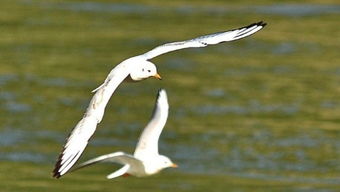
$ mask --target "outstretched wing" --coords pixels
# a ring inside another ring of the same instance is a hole
[[[73,171],[98,163],[116,163],[120,164],[124,166],[112,173],[108,175],[107,174],[107,179],[111,179],[124,175],[129,170],[131,166],[134,167],[144,167],[143,163],[142,162],[131,155],[123,152],[114,152],[116,153],[112,153],[100,156],[89,160],[80,164],[71,171]]]
[[[146,158],[147,157],[158,154],[158,141],[161,133],[166,123],[168,115],[168,111],[169,107],[167,97],[167,95],[165,90],[161,89],[158,93],[158,97],[157,97],[153,112],[152,118],[143,131],[139,139],[134,155],[137,158],[142,160]]]
[[[178,42],[169,43],[159,46],[144,54],[142,55],[148,60],[165,53],[181,49],[197,47],[203,47],[229,41],[231,41],[243,38],[253,34],[262,29],[266,24],[267,23],[261,22],[254,23],[247,26],[236,29],[231,30],[207,35],[198,37],[190,40]]]
[[[53,177],[58,178],[66,173],[76,162],[86,147],[88,143],[88,141],[94,133],[96,129],[97,124],[101,121],[104,114],[105,108],[109,100],[113,93],[123,80],[129,75],[130,71],[130,66],[123,63],[118,65],[111,71],[103,84],[94,91],[96,91],[83,117],[72,131],[67,140],[60,155],[59,156],[57,162],[53,171]]]
[[[132,155],[124,153],[125,152],[113,152],[115,153],[106,154],[89,160],[80,164],[73,169],[71,170],[73,171],[89,166],[98,163],[115,163],[123,165],[128,165],[141,164],[141,161],[132,156]]]

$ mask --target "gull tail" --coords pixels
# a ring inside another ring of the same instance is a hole
[[[127,172],[130,167],[130,165],[126,165],[124,166],[118,170],[108,175],[107,174],[107,179],[111,179],[124,175],[126,172],[127,174]]]

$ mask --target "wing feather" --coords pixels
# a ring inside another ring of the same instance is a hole
[[[84,162],[75,167],[72,171],[74,171],[91,165],[99,163],[115,163],[123,165],[140,163],[140,160],[137,159],[131,155],[123,152],[115,152],[113,153],[102,155]]]
[[[152,117],[150,121],[145,128],[142,133],[137,144],[136,149],[134,155],[137,158],[142,160],[146,157],[155,156],[153,155],[158,155],[158,141],[161,133],[166,123],[168,115],[168,111],[169,107],[167,97],[166,91],[162,89],[158,92],[158,96],[156,100]]]
[[[142,55],[148,60],[165,53],[181,49],[199,47],[204,47],[210,45],[212,45],[224,42],[237,40],[251,35],[262,29],[262,28],[267,24],[261,21],[260,22],[254,23],[247,26],[236,29],[216,33],[202,36],[189,40],[185,41],[169,43],[159,46],[155,48],[144,54]]]
[[[144,167],[143,163],[142,162],[131,155],[123,152],[115,152],[113,153],[112,153],[100,156],[89,160],[80,164],[71,171],[74,171],[89,166],[99,163],[115,163],[119,164],[124,165],[123,167],[112,173],[107,176],[108,179],[112,179],[120,176],[124,174],[129,170],[131,166],[136,167]]]
[[[123,80],[129,75],[130,71],[130,67],[122,62],[114,68],[109,74],[104,82],[96,91],[82,119],[78,123],[72,131],[67,140],[60,155],[59,156],[57,162],[53,171],[53,177],[58,178],[63,175],[74,165],[81,155],[85,149],[87,145],[89,140],[94,133],[96,129],[97,125],[102,119],[104,114],[105,108],[109,100],[113,93]]]

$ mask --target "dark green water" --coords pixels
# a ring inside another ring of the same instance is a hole
[[[0,191],[253,191],[316,191],[331,192],[340,190],[340,30],[339,24],[340,5],[331,0],[280,4],[267,0],[257,4],[247,2],[201,1],[190,2],[180,0],[163,3],[151,0],[122,3],[104,1],[2,0],[0,5]],[[99,85],[114,66],[126,58],[143,53],[158,45],[168,42],[188,39],[200,35],[243,26],[261,20],[268,22],[266,28],[253,36],[240,41],[222,44],[202,49],[189,49],[163,55],[153,60],[164,80],[158,81],[151,79],[140,83],[124,84],[118,89],[107,108],[105,116],[84,154],[81,161],[100,155],[120,150],[133,153],[135,142],[149,118],[157,90],[162,87],[168,91],[170,106],[170,115],[160,140],[160,151],[181,166],[177,169],[168,169],[157,175],[146,178],[119,178],[115,180],[106,180],[105,176],[119,167],[110,165],[100,165],[68,174],[58,180],[50,178],[52,169],[66,137],[81,117],[91,97],[91,91]]]

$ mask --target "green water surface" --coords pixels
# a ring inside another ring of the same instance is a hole
[[[340,3],[334,0],[292,1],[279,2],[270,0],[256,1],[186,1],[180,0],[164,2],[152,0],[132,1],[105,1],[9,0],[1,0],[0,8],[0,191],[187,191],[316,191],[333,192],[340,190],[340,28]],[[105,176],[120,167],[113,165],[98,165],[66,175],[60,179],[52,179],[51,174],[55,161],[68,134],[82,116],[92,95],[91,91],[102,83],[109,71],[122,60],[145,52],[162,43],[188,39],[201,35],[240,27],[262,20],[268,23],[265,29],[243,40],[211,46],[203,49],[188,49],[166,54],[153,59],[164,80],[160,81],[151,79],[138,83],[125,83],[120,86],[107,107],[105,116],[80,161],[116,151],[133,152],[138,136],[150,117],[158,88],[165,88],[168,92],[170,107],[169,119],[160,139],[160,151],[179,165],[179,169],[169,169],[148,178],[120,178],[113,180],[106,180]]]

